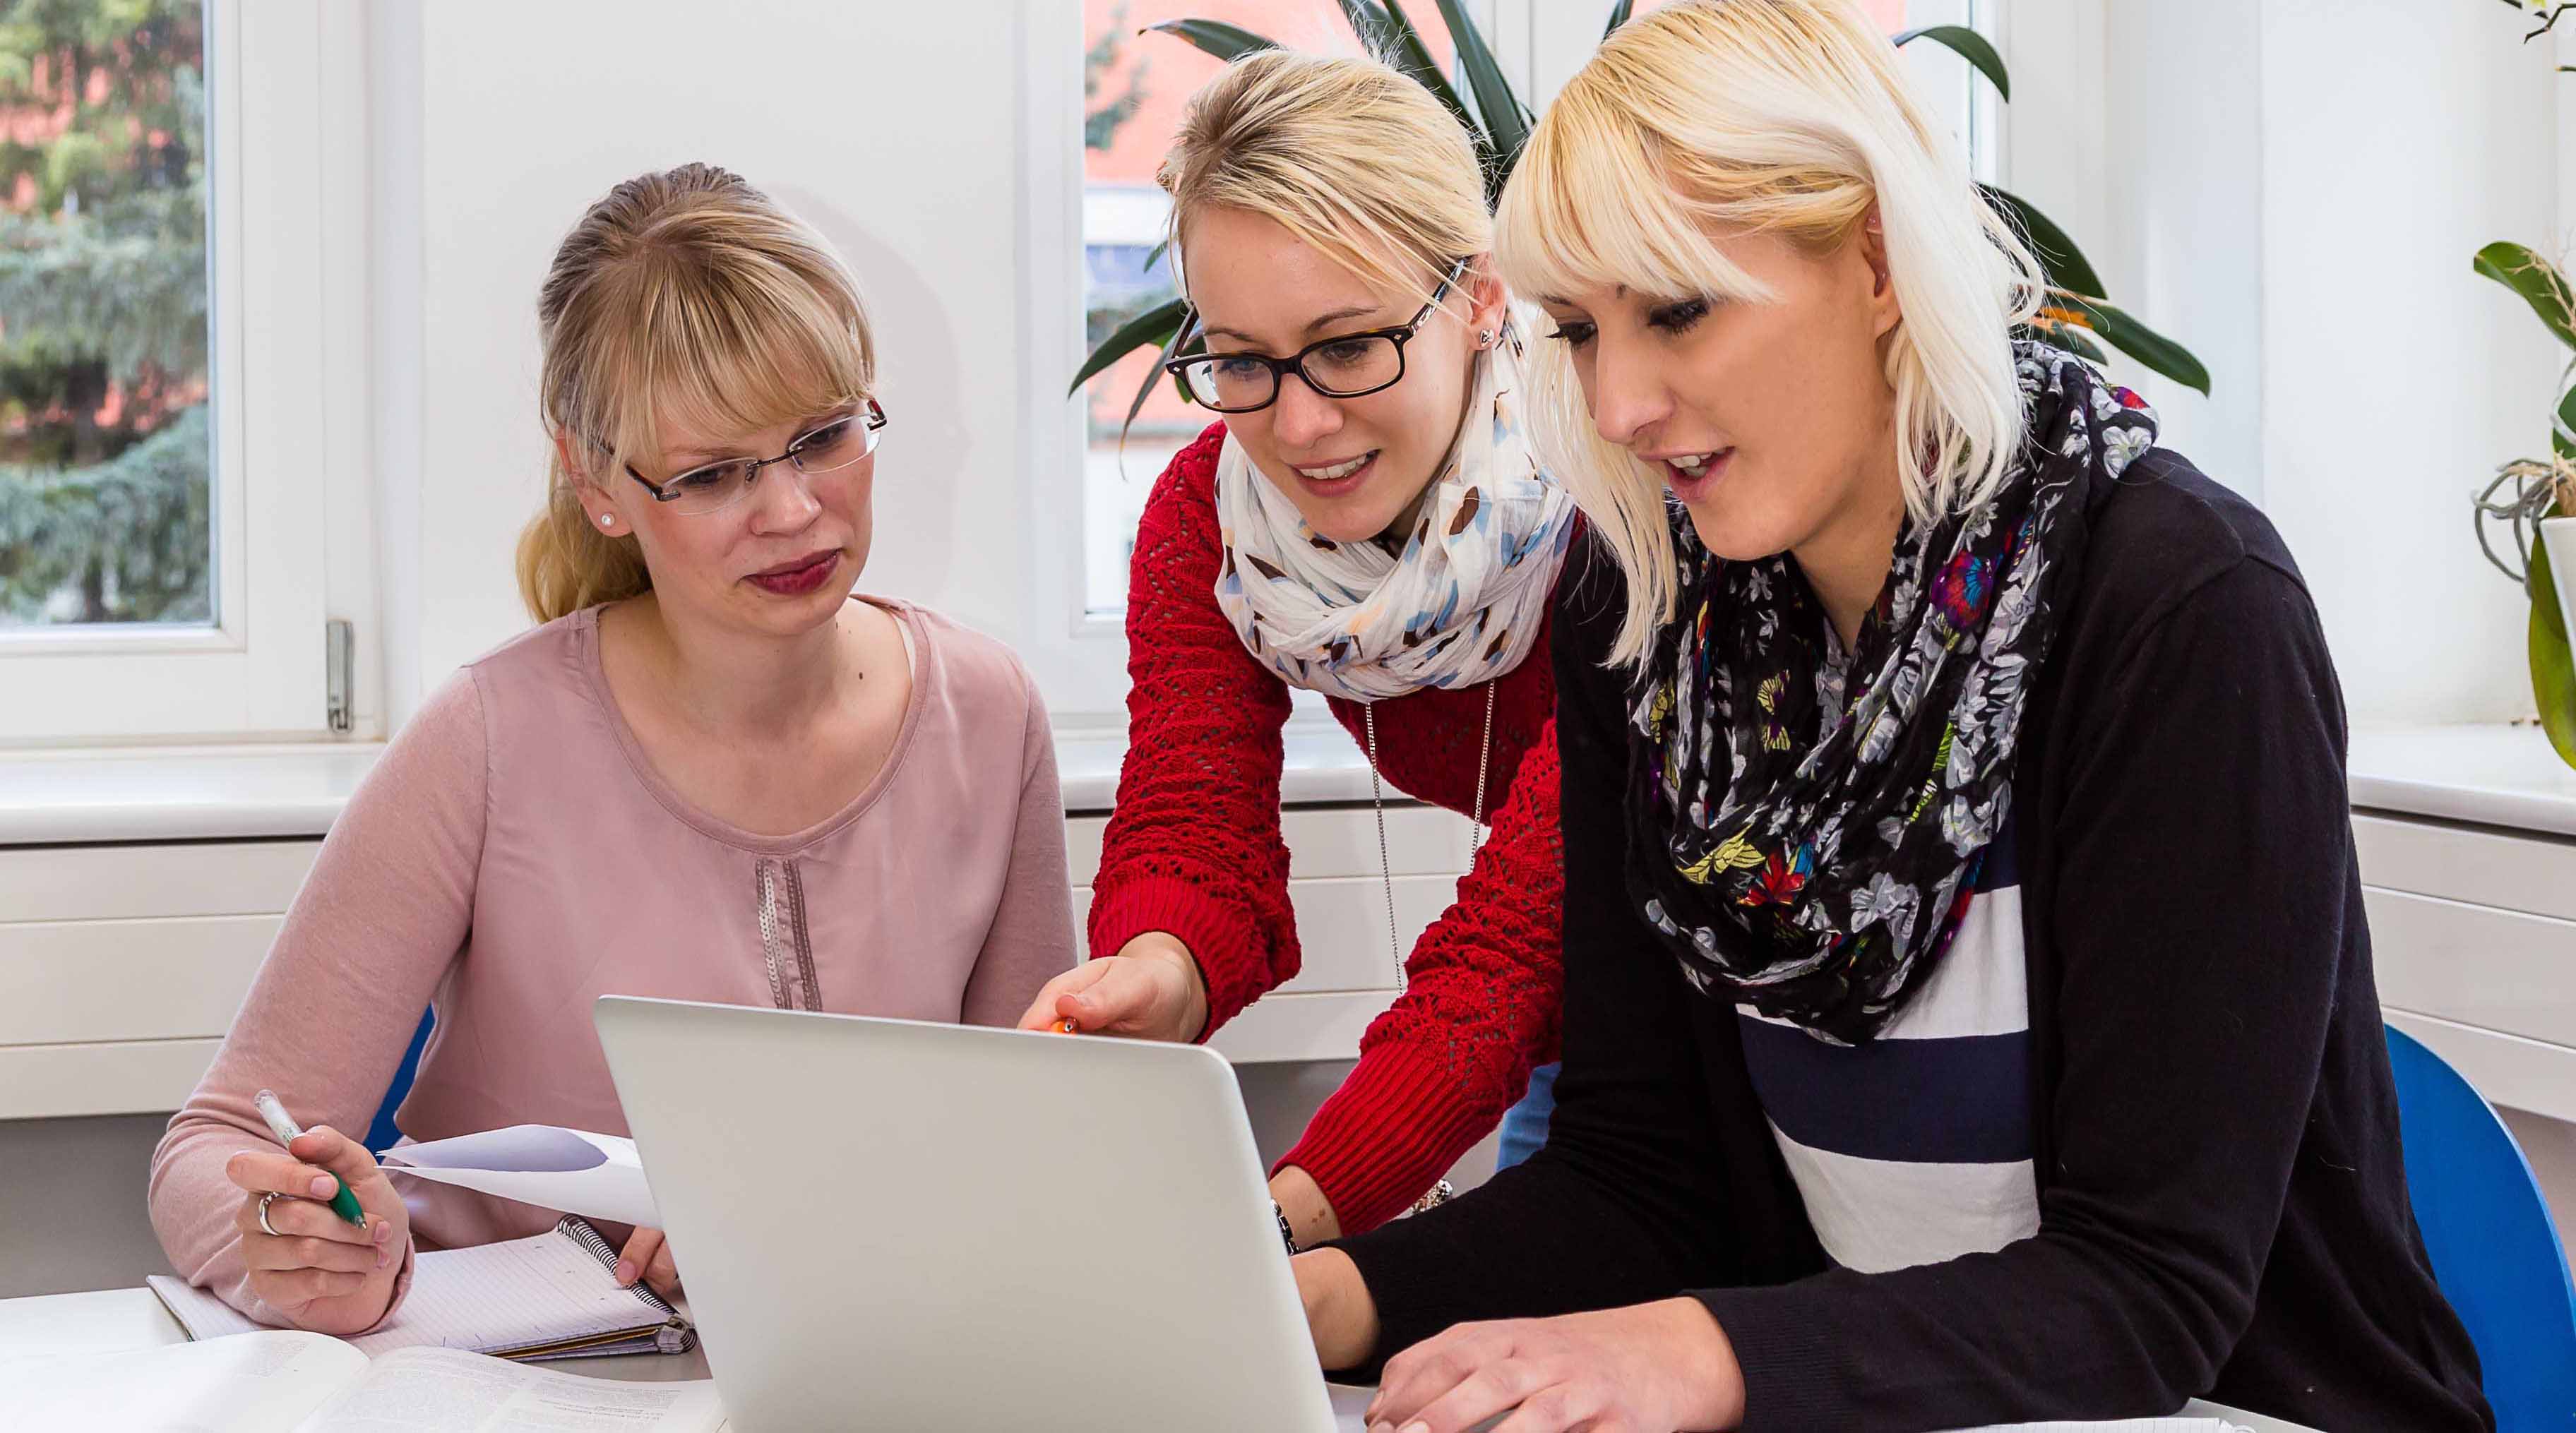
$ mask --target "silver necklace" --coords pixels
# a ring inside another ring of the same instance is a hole
[[[1381,858],[1381,872],[1397,991],[1401,994],[1408,988],[1408,977],[1392,895],[1391,864],[1383,811],[1383,795],[1372,701],[1363,707],[1366,753],[1372,777],[1372,793]],[[1487,833],[1484,817],[1498,679],[1490,679],[1485,685],[1487,693],[1471,828],[1470,867]]]

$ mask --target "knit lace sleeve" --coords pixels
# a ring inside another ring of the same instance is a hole
[[[1281,729],[1291,709],[1288,688],[1246,651],[1213,597],[1222,550],[1214,499],[1214,471],[1223,431],[1218,425],[1176,456],[1149,494],[1134,549],[1126,623],[1130,654],[1129,740],[1088,917],[1089,952],[1112,955],[1137,934],[1163,930],[1187,946],[1205,977],[1211,1031],[1299,969],[1299,953],[1288,895],[1288,855],[1280,832]]]

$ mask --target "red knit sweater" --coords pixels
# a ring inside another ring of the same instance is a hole
[[[1129,744],[1089,914],[1089,951],[1106,956],[1148,930],[1173,934],[1195,955],[1206,980],[1211,1031],[1300,969],[1280,819],[1281,729],[1291,710],[1288,685],[1248,653],[1213,597],[1221,555],[1214,486],[1222,423],[1175,457],[1147,499],[1132,561],[1127,626],[1130,648]],[[1496,690],[1487,798],[1492,833],[1458,888],[1458,900],[1420,937],[1407,962],[1409,989],[1364,1032],[1358,1065],[1281,1162],[1307,1170],[1349,1234],[1373,1228],[1409,1206],[1522,1095],[1532,1064],[1555,1058],[1560,1004],[1559,930],[1562,877],[1552,672],[1545,635]],[[1474,805],[1487,696],[1481,688],[1420,691],[1377,703],[1380,774],[1398,790],[1465,815]],[[1360,706],[1335,699],[1330,708],[1356,739],[1363,726]]]

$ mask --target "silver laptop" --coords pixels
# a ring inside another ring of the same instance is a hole
[[[1331,1433],[1337,1422],[1317,1366],[1233,1073],[1206,1048],[611,996],[597,1001],[595,1022],[721,1396],[737,1433],[836,1427],[897,1429],[1236,1430]]]

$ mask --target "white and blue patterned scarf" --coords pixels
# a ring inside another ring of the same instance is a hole
[[[1221,448],[1216,478],[1216,500],[1224,552],[1214,596],[1249,651],[1291,685],[1365,703],[1427,687],[1468,688],[1510,672],[1526,657],[1545,621],[1576,513],[1569,494],[1539,470],[1521,433],[1517,337],[1507,329],[1502,342],[1477,358],[1475,385],[1456,446],[1425,494],[1419,519],[1399,556],[1373,540],[1339,544],[1309,529],[1283,491],[1260,474],[1230,435]]]

